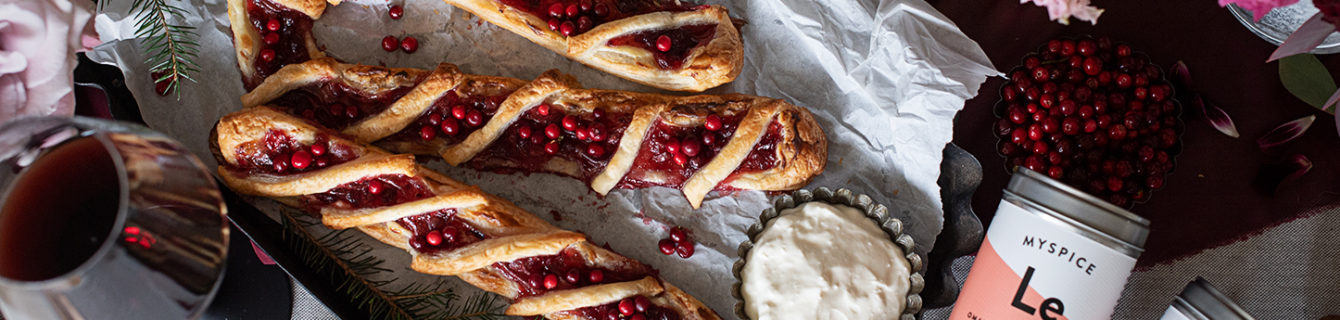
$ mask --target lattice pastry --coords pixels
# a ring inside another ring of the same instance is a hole
[[[582,63],[632,81],[668,90],[702,91],[734,80],[741,70],[743,50],[739,33],[725,8],[717,5],[693,5],[675,0],[445,0],[450,3],[558,53]],[[322,15],[326,3],[320,0],[229,0],[229,13],[239,65],[247,88],[251,88],[283,66],[323,56],[311,35],[312,22]]]
[[[357,228],[380,241],[407,250],[413,257],[411,267],[416,271],[437,275],[456,276],[477,287],[513,299],[506,314],[522,316],[541,315],[550,319],[647,319],[718,319],[717,315],[694,298],[661,279],[653,268],[589,243],[582,234],[558,229],[508,202],[416,165],[412,155],[397,155],[351,141],[299,119],[266,107],[251,108],[223,117],[215,129],[214,147],[220,162],[219,174],[227,185],[241,193],[273,198],[283,203],[319,215],[326,226],[336,229]]]
[[[549,172],[581,179],[602,195],[616,188],[670,187],[681,189],[695,209],[711,191],[748,190],[778,191],[799,188],[821,173],[826,163],[827,143],[822,131],[808,111],[777,99],[735,94],[723,95],[675,96],[583,88],[570,77],[550,70],[531,82],[508,78],[463,74],[450,64],[442,64],[432,71],[343,64],[327,57],[284,67],[242,98],[245,107],[267,104],[343,132],[361,142],[374,142],[394,152],[441,156],[447,163],[494,171]]]

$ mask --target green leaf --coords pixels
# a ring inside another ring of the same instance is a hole
[[[1313,54],[1299,54],[1279,59],[1279,73],[1282,84],[1292,94],[1310,105],[1320,109],[1332,94],[1338,90],[1335,81],[1322,63]]]

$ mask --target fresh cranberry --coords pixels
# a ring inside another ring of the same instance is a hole
[[[602,271],[598,269],[594,269],[596,270],[592,270],[589,274],[588,279],[591,283],[598,283],[603,282],[604,278],[603,271]]]
[[[556,18],[560,18],[564,17],[564,5],[561,3],[554,3],[549,7],[548,12],[550,16]]]
[[[1116,46],[1116,55],[1119,57],[1127,57],[1131,55],[1132,51],[1131,47],[1125,44],[1121,44]]]
[[[672,159],[675,164],[682,167],[686,165],[688,161],[688,157],[682,153],[676,153],[673,157]]]
[[[682,140],[680,149],[684,155],[691,157],[696,156],[701,151],[700,147],[699,142],[691,137]]]
[[[483,124],[483,114],[479,110],[475,109],[468,112],[466,118],[465,117],[466,123],[470,126],[475,127],[479,126]]]
[[[436,126],[441,124],[442,118],[443,118],[441,114],[432,114],[428,119],[428,124]]]
[[[676,249],[676,244],[670,239],[663,239],[658,242],[660,252],[666,255],[670,255],[675,253]]]
[[[376,180],[372,180],[367,182],[366,186],[367,190],[370,194],[379,194],[383,191],[384,187],[380,181]]]
[[[426,125],[421,128],[420,133],[420,137],[424,140],[433,140],[436,135],[437,128],[431,125]]]
[[[416,38],[411,36],[406,36],[400,44],[400,48],[407,53],[412,53],[416,52],[419,46]]]
[[[602,17],[606,17],[609,13],[609,9],[607,5],[603,3],[599,3],[601,4],[596,4],[593,9],[593,12],[598,16]]]
[[[389,7],[388,13],[389,17],[393,19],[400,19],[403,15],[403,7],[399,5],[393,5]]]
[[[441,232],[437,230],[432,230],[425,235],[425,240],[429,245],[434,246],[438,246],[443,242],[443,238]]]
[[[676,140],[671,140],[667,141],[664,145],[666,152],[673,154],[678,153],[680,148],[680,143]]]
[[[281,28],[281,22],[277,19],[272,18],[267,21],[266,26],[266,30],[271,31],[279,31]]]
[[[548,116],[550,111],[550,105],[546,104],[541,104],[537,106],[536,107],[536,111],[538,115],[543,116]]]
[[[556,139],[562,134],[557,124],[552,124],[547,125],[545,129],[545,136],[550,139]]]
[[[468,110],[464,105],[457,105],[452,108],[451,113],[453,117],[459,120],[463,120],[467,116]]]
[[[582,272],[577,269],[569,269],[564,276],[564,280],[571,284],[577,284],[581,282],[582,278]]]
[[[571,21],[565,21],[560,24],[559,30],[562,35],[567,36],[571,36],[576,33],[576,28],[575,24]]]
[[[682,242],[687,240],[688,238],[687,234],[683,228],[679,227],[673,227],[670,232],[670,239],[677,243]]]
[[[577,128],[574,132],[575,135],[578,140],[589,141],[589,130],[586,128]]]
[[[704,121],[704,128],[709,131],[716,131],[720,130],[722,125],[722,121],[720,117],[714,114],[708,115]]]
[[[679,257],[687,259],[691,257],[694,253],[695,249],[695,245],[691,243],[685,243],[677,246],[676,251]]]
[[[565,12],[568,18],[576,18],[579,14],[580,12],[579,5],[574,3],[575,4],[570,4],[566,7]]]
[[[455,135],[459,130],[459,124],[456,120],[452,119],[443,119],[440,127],[443,132],[448,135]]]
[[[627,316],[631,316],[636,312],[635,307],[635,303],[632,298],[626,298],[621,300],[618,305],[618,309],[621,315]]]
[[[715,144],[715,136],[711,134],[706,134],[702,136],[702,143],[706,146],[711,146]]]
[[[387,35],[389,36],[384,37],[382,41],[382,46],[385,51],[390,52],[396,51],[399,47],[399,40],[394,36]]]
[[[593,143],[588,145],[587,152],[588,155],[593,158],[600,158],[604,155],[605,151],[604,147],[597,143]]]
[[[558,141],[551,141],[545,145],[544,150],[547,154],[555,154],[559,151],[560,147],[560,145]]]
[[[652,306],[651,302],[645,297],[640,295],[635,297],[634,298],[634,304],[636,312],[643,313],[647,312]]]
[[[267,48],[268,49],[262,49],[259,54],[259,57],[261,61],[266,62],[270,62],[274,60],[275,56],[275,51]]]
[[[579,3],[579,7],[581,12],[588,12],[592,10],[593,8],[593,2],[590,0],[580,0]]]
[[[585,32],[590,30],[594,25],[594,23],[589,16],[583,16],[578,19],[576,24],[578,32]]]
[[[280,35],[276,32],[272,32],[268,33],[263,36],[263,40],[266,45],[274,45],[278,43],[280,39]]]
[[[561,121],[562,127],[564,130],[571,131],[575,130],[577,126],[577,118],[571,115],[565,115]]]
[[[592,141],[601,142],[605,140],[606,136],[605,131],[602,126],[597,123],[592,125],[589,130],[589,136]]]
[[[327,149],[325,145],[321,144],[317,143],[319,144],[314,144],[310,146],[310,152],[315,156],[321,156],[325,154]]]
[[[312,159],[312,155],[306,150],[298,150],[292,154],[291,158],[291,162],[292,167],[300,170],[308,167],[311,163]]]
[[[522,139],[526,139],[530,137],[532,133],[532,129],[530,127],[526,126],[521,126],[518,130],[518,136]]]
[[[547,274],[544,278],[544,282],[543,284],[545,289],[553,289],[558,286],[559,280],[557,276],[553,274]]]
[[[548,26],[551,31],[558,31],[560,30],[561,22],[559,19],[555,18],[550,18],[547,22]]]
[[[663,52],[667,52],[671,50],[672,46],[672,41],[669,36],[665,35],[660,35],[656,40],[655,44],[657,50]]]

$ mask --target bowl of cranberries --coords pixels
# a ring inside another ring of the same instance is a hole
[[[1009,71],[1007,80],[1000,90],[1000,100],[993,108],[997,119],[994,132],[998,138],[997,150],[1005,159],[1005,169],[1024,168],[1042,173],[1121,207],[1130,208],[1135,203],[1147,201],[1153,191],[1162,188],[1166,177],[1174,169],[1174,159],[1182,147],[1180,137],[1185,128],[1180,120],[1181,106],[1174,98],[1173,85],[1164,76],[1164,72],[1143,53],[1124,43],[1115,43],[1107,37],[1051,39],[1037,51],[1026,55],[1021,65]]]

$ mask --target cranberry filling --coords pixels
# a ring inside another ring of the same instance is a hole
[[[492,96],[475,96],[471,95],[459,96],[457,90],[451,90],[429,107],[416,121],[388,139],[399,141],[420,141],[440,139],[451,145],[461,142],[472,133],[487,123],[496,112],[511,91],[502,92]]]
[[[569,311],[580,318],[585,319],[607,319],[611,320],[624,319],[669,320],[677,320],[681,317],[671,309],[663,308],[654,304],[646,296],[636,296],[602,305],[581,308]]]
[[[539,296],[549,291],[584,287],[588,285],[628,281],[640,279],[654,272],[641,266],[631,266],[625,270],[614,270],[587,266],[585,261],[575,249],[568,248],[555,255],[529,257],[507,262],[495,262],[492,266],[500,275],[517,283],[520,297]]]
[[[397,223],[411,232],[412,236],[409,241],[410,247],[421,253],[432,253],[452,250],[486,239],[487,236],[469,224],[457,218],[457,212],[455,208],[441,210],[403,218],[396,220]]]
[[[312,19],[307,15],[275,3],[269,0],[252,0],[247,3],[248,14],[251,20],[251,25],[260,35],[261,46],[253,65],[255,76],[251,79],[243,79],[247,90],[253,89],[266,78],[274,73],[285,65],[301,63],[310,59],[306,46],[306,42],[313,24]]]
[[[711,161],[730,140],[744,114],[722,117],[711,115],[705,123],[712,123],[715,130],[709,130],[708,125],[691,127],[682,127],[658,121],[652,128],[633,162],[633,166],[617,187],[622,188],[641,188],[653,186],[662,186],[678,188],[695,172]]]
[[[717,186],[716,190],[729,190],[728,183],[741,174],[758,172],[768,170],[774,168],[778,163],[776,147],[781,137],[782,126],[780,122],[774,120],[769,124],[768,129],[737,169],[733,172]]]
[[[673,70],[680,69],[688,56],[690,51],[712,39],[715,34],[716,24],[682,26],[676,29],[644,31],[614,38],[608,41],[608,46],[631,46],[641,48],[653,52],[658,68]]]
[[[244,143],[235,151],[239,163],[231,169],[251,174],[261,174],[282,175],[293,174],[313,170],[346,162],[357,157],[351,148],[347,146],[331,142],[325,134],[317,134],[312,144],[302,144],[283,131],[271,129],[267,132],[263,139]]]
[[[421,179],[403,175],[395,174],[369,177],[356,181],[343,184],[321,193],[303,196],[303,202],[312,208],[329,207],[348,209],[358,209],[388,206],[431,197],[433,194]]]
[[[554,172],[547,165],[555,156],[579,164],[580,169],[574,177],[589,182],[604,169],[618,145],[622,135],[632,118],[632,114],[618,113],[607,113],[603,108],[584,115],[568,115],[545,103],[533,108],[519,118],[492,144],[469,162],[471,166],[480,169],[504,172],[518,170],[528,172],[548,172],[572,176],[573,172]]]
[[[338,130],[369,116],[383,111],[390,105],[413,89],[413,86],[405,86],[382,92],[365,92],[340,82],[323,82],[291,91],[274,100],[269,104],[284,107],[285,111],[316,122],[324,126]],[[423,78],[416,79],[416,83]]]
[[[503,4],[546,20],[550,30],[558,32],[565,36],[574,36],[585,32],[605,22],[621,19],[625,17],[654,12],[679,12],[693,10],[702,7],[675,0],[645,0],[623,1],[578,0],[498,0]]]

